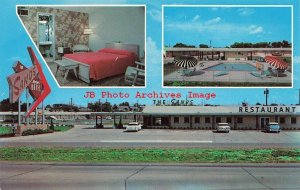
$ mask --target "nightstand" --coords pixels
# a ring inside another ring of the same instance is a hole
[[[71,48],[69,47],[58,47],[58,54],[60,57],[64,56],[64,54],[72,53]]]

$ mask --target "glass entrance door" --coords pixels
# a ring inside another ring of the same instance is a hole
[[[260,127],[263,131],[264,130],[266,125],[269,123],[270,119],[269,117],[261,117],[260,120]]]

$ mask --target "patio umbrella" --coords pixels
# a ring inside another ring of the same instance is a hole
[[[283,61],[280,57],[272,56],[266,56],[265,59],[265,61],[277,69],[283,69],[283,70],[287,69],[288,65],[287,63]]]
[[[175,57],[174,62],[176,65],[184,68],[189,68],[193,67],[197,65],[197,59],[191,56],[177,56],[179,57]]]

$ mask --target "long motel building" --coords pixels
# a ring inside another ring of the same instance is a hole
[[[218,123],[228,123],[232,129],[239,130],[248,130],[253,129],[259,130],[264,129],[265,125],[270,122],[278,122],[282,129],[300,129],[300,106],[146,106],[142,113],[143,117],[143,125],[147,128],[191,129],[215,129]]]

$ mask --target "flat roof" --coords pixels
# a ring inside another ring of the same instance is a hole
[[[159,115],[163,116],[168,115],[179,115],[177,116],[190,115],[223,115],[300,115],[300,105],[293,105],[271,106],[251,105],[253,106],[146,106],[142,112],[53,112],[45,111],[45,115],[50,116],[58,116],[60,115],[64,116],[85,115],[121,115],[155,115],[159,116]],[[18,115],[18,112],[0,112],[0,115]],[[20,114],[22,115],[25,113],[23,112]],[[35,115],[32,112],[31,115]]]
[[[146,106],[146,108],[142,111],[144,116],[145,115],[179,115],[177,116],[184,115],[300,115],[300,106],[257,106],[253,105],[255,106]],[[285,111],[288,109],[290,112],[276,112],[281,110],[279,109],[281,108]]]
[[[203,52],[208,51],[206,52],[217,51],[234,52],[240,52],[245,51],[249,52],[258,51],[292,51],[292,48],[166,48],[166,51],[205,51]]]

